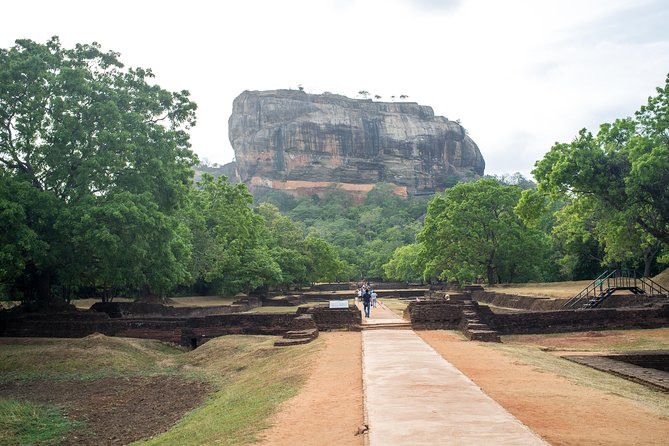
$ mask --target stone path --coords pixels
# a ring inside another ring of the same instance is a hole
[[[363,377],[370,446],[471,445],[543,445],[547,444],[498,404],[482,392],[480,388],[437,353],[411,330],[363,330]],[[376,316],[372,308],[372,320]]]
[[[410,323],[402,319],[387,307],[380,301],[377,301],[377,306],[370,309],[370,318],[365,318],[362,304],[358,303],[357,305],[362,315],[362,319],[363,329],[366,329],[378,327],[385,327],[389,328],[393,327],[410,329]]]

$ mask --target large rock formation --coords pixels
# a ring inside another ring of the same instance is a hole
[[[433,193],[455,183],[459,178],[483,175],[485,163],[477,146],[469,137],[462,126],[441,116],[435,116],[431,107],[405,102],[391,103],[352,99],[333,94],[313,95],[293,90],[245,91],[234,100],[232,114],[229,120],[229,137],[235,152],[237,177],[253,190],[261,188],[281,189],[297,194],[310,194],[335,185],[350,192],[367,193],[378,181],[396,185],[396,193],[404,195]]]

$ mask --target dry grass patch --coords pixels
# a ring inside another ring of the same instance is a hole
[[[384,298],[379,300],[390,310],[401,318],[403,318],[403,313],[404,311],[411,301],[409,300],[404,300],[388,298]]]
[[[297,394],[309,373],[309,358],[323,346],[319,339],[309,344],[285,348],[277,348],[273,346],[276,337],[248,336],[227,336],[214,339],[182,357],[180,363],[204,371],[216,385],[218,389],[204,405],[190,414],[168,432],[140,444],[161,445],[206,444],[229,445],[249,444],[257,440],[259,431],[268,427],[267,419],[282,402]]]
[[[543,283],[507,284],[492,286],[486,286],[487,291],[528,296],[545,297],[561,299],[571,298],[590,284],[593,280],[585,280],[583,281],[551,282]]]
[[[558,356],[546,352],[536,347],[519,344],[492,344],[488,347],[504,352],[523,364],[528,365],[539,371],[552,373],[558,376],[565,378],[573,384],[598,390],[608,394],[620,396],[637,404],[661,417],[669,419],[669,400],[665,393],[655,390],[634,382],[569,361]]]
[[[20,381],[25,382],[37,380],[89,380],[112,377],[150,376],[159,374],[163,375],[177,373],[175,367],[169,364],[171,358],[182,354],[184,350],[158,341],[109,337],[99,334],[94,334],[83,338],[67,339],[45,338],[0,338],[0,382]]]

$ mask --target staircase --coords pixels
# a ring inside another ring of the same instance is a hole
[[[459,327],[465,336],[470,340],[485,342],[502,342],[498,334],[498,333],[481,320],[478,314],[475,304],[471,301],[464,301],[463,303],[462,318]]]
[[[407,321],[394,321],[390,320],[392,321],[382,322],[364,323],[361,327],[362,330],[391,329],[400,329],[411,330],[412,328],[411,323]]]
[[[311,315],[305,314],[295,317],[291,323],[291,329],[284,334],[283,338],[274,343],[275,346],[289,346],[305,344],[310,342],[318,337],[318,329]]]
[[[627,291],[637,295],[643,295],[663,297],[669,297],[669,291],[649,278],[645,277],[637,277],[636,272],[615,269],[610,271],[607,270],[594,280],[584,289],[565,303],[563,307],[571,309],[587,309],[596,308],[609,297],[617,291]]]

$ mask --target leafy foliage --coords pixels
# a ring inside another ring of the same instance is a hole
[[[647,105],[642,106],[633,118],[618,119],[613,123],[602,124],[596,136],[583,128],[571,143],[558,143],[537,163],[533,173],[538,181],[539,191],[554,199],[573,203],[572,209],[578,211],[580,220],[592,220],[589,230],[597,240],[604,252],[602,263],[634,263],[636,259],[643,258],[647,275],[660,248],[669,246],[669,75],[664,87],[657,89],[657,96],[649,98]]]
[[[538,230],[525,226],[514,211],[520,197],[520,189],[515,186],[505,186],[493,179],[482,179],[476,182],[459,184],[432,199],[429,205],[424,227],[416,238],[423,245],[424,273],[425,277],[436,277],[443,280],[472,281],[485,277],[488,283],[522,281],[541,278],[547,257],[547,241],[545,235]]]
[[[10,50],[0,49],[0,203],[2,233],[1,280],[11,292],[25,298],[47,300],[54,282],[67,287],[94,285],[140,287],[144,292],[161,294],[185,277],[184,262],[189,253],[183,229],[174,215],[188,189],[196,156],[191,152],[187,130],[195,123],[196,105],[189,100],[187,91],[169,92],[151,83],[152,71],[139,68],[124,70],[117,53],[101,51],[98,44],[78,45],[73,49],[64,49],[56,37],[43,44],[21,39]]]
[[[385,277],[384,266],[390,259],[397,248],[414,242],[416,234],[420,228],[419,218],[425,213],[426,201],[420,198],[403,198],[394,194],[392,185],[380,183],[368,193],[363,203],[355,205],[347,192],[333,188],[320,196],[298,199],[293,202],[277,191],[262,198],[267,202],[278,203],[291,203],[287,213],[290,218],[303,225],[309,237],[316,237],[327,242],[338,261],[336,279],[343,280],[365,278],[381,279]],[[334,271],[332,264],[328,271]]]

